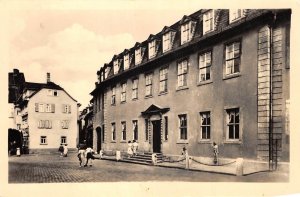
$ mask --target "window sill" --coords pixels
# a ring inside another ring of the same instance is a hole
[[[145,99],[154,97],[152,95],[148,95],[144,97],[146,98]]]
[[[175,143],[178,144],[188,144],[188,140],[179,140]]]
[[[224,144],[242,144],[242,141],[240,140],[228,140],[224,141]]]
[[[127,102],[125,101],[121,101],[120,104],[125,104]]]
[[[42,145],[49,145],[47,144],[39,144]]]
[[[116,141],[112,141],[109,143],[116,143]]]
[[[225,80],[233,78],[239,77],[242,75],[239,73],[233,73],[235,74],[225,75],[223,78],[223,80]]]
[[[210,140],[199,140],[198,143],[201,144],[211,144],[213,142]]]
[[[116,106],[115,102],[114,104],[111,104],[111,106]]]
[[[168,94],[167,90],[166,92],[161,92],[157,95],[159,96]]]
[[[127,143],[127,141],[125,140],[121,140],[120,143]]]
[[[212,83],[214,82],[211,80],[205,80],[207,81],[202,81],[197,83],[197,86],[200,86]]]
[[[186,86],[180,86],[182,87],[177,87],[176,90],[177,91],[185,90],[190,89]]]
[[[134,101],[138,100],[138,98],[133,98],[132,101]]]

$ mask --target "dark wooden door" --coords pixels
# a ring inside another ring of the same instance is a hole
[[[162,152],[161,151],[161,121],[159,120],[155,121],[152,121],[153,127],[153,152],[158,153]]]

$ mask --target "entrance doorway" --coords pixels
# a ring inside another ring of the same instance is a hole
[[[99,127],[96,128],[97,138],[97,151],[98,153],[101,149],[101,128]]]
[[[154,120],[156,121],[152,121],[153,129],[153,152],[157,153],[161,153],[161,120]]]

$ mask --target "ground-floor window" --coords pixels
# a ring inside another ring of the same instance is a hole
[[[179,118],[180,128],[179,126],[180,132],[180,139],[183,140],[187,140],[187,115],[185,114],[180,115],[178,116]]]
[[[67,144],[67,137],[65,136],[61,136],[61,144]]]
[[[138,140],[138,122],[139,121],[135,120],[133,122],[133,138],[134,140]]]
[[[125,141],[126,141],[126,122],[121,122],[121,127],[122,125],[121,129],[122,127],[122,140]]]
[[[200,112],[201,122],[201,129],[200,127],[201,131],[200,131],[201,133],[201,140],[209,140],[211,135],[210,114],[210,112]]]
[[[44,145],[47,144],[47,136],[41,136],[40,139],[40,144]]]
[[[115,141],[116,139],[116,127],[115,123],[112,123],[111,126],[112,137],[112,141]]]
[[[232,140],[238,140],[240,137],[240,125],[239,127],[240,121],[239,108],[235,108],[231,109],[227,109],[226,111],[227,115],[227,139]]]

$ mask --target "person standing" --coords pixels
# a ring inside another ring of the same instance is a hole
[[[133,140],[133,146],[132,144],[133,148],[133,155],[137,155],[138,145],[137,141],[135,140]]]
[[[89,163],[89,166],[92,166],[92,160],[94,160],[95,159],[93,155],[93,151],[94,152],[92,148],[91,147],[87,147],[86,151],[85,152],[86,162],[84,166],[85,168],[88,164]],[[90,163],[88,162],[90,161]]]
[[[133,145],[130,140],[129,142],[128,140],[128,146],[127,153],[129,158],[132,157],[133,153]]]
[[[80,163],[79,167],[82,167],[82,162],[84,161],[85,155],[85,150],[84,149],[80,149],[80,147],[77,155],[77,156],[79,160],[79,165]]]
[[[64,148],[62,144],[61,143],[58,150],[60,153],[60,157],[63,157]]]
[[[68,149],[67,145],[66,143],[63,149],[63,156],[66,157],[67,157]]]

